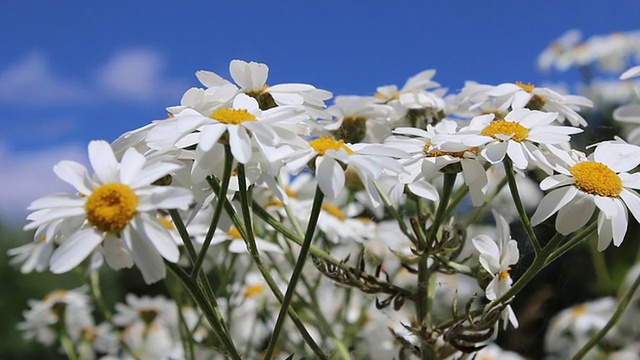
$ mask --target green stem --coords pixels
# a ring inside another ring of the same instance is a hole
[[[226,199],[226,193],[229,185],[233,162],[233,158],[229,145],[224,145],[225,151],[225,160],[222,181],[216,194],[217,196],[217,201],[211,221],[210,225],[195,263],[190,276],[195,279],[200,270],[218,224]]]
[[[525,210],[519,194],[515,177],[515,173],[511,159],[506,156],[504,160],[505,171],[511,194],[522,223],[528,235],[536,255],[539,255],[542,249],[533,229],[528,216]]]
[[[582,359],[586,355],[588,351],[596,345],[621,318],[632,299],[635,292],[640,285],[640,274],[635,280],[625,295],[621,300],[612,316],[605,326],[584,345],[572,358],[574,360]]]
[[[268,270],[259,254],[253,233],[252,224],[252,219],[244,215],[244,224],[239,218],[233,207],[225,198],[225,209],[247,245],[250,255],[268,286],[281,304],[284,302],[284,297],[275,281]],[[310,347],[318,359],[326,359],[326,355],[313,339],[304,326],[298,315],[291,306],[287,305],[286,309],[294,324],[300,333],[303,339]],[[241,204],[245,215],[252,211],[247,204],[253,204],[253,210],[258,209],[263,209],[250,200],[246,193],[247,189],[245,180],[244,167],[240,165],[238,170]],[[215,191],[219,185],[213,179],[209,178],[209,183]]]
[[[165,261],[167,267],[180,281],[187,290],[195,302],[199,307],[209,322],[215,335],[227,351],[226,356],[235,360],[240,360],[241,358],[236,349],[225,325],[224,321],[216,304],[212,304],[207,297],[204,290],[199,285],[199,284],[180,268],[175,264]]]
[[[430,255],[430,248],[436,244],[438,230],[443,221],[444,216],[455,180],[457,173],[445,173],[442,194],[440,201],[427,236],[427,248],[423,250],[418,263],[418,284],[414,299],[418,321],[420,328],[430,332],[431,313],[433,291],[429,291],[431,282],[432,272],[428,264],[428,260]],[[432,348],[422,345],[421,356],[423,360],[433,359],[435,355]]]
[[[397,222],[401,231],[413,244],[417,244],[417,240],[414,235],[410,232],[408,227],[402,216],[393,205],[390,200],[388,196],[379,188],[378,184],[374,182],[375,187],[383,202],[385,206]]]
[[[305,238],[290,280],[275,324],[273,332],[266,351],[264,359],[268,360],[272,358],[276,343],[283,325],[286,312],[291,302],[297,282],[299,278],[306,260],[316,227],[317,222],[320,214],[324,196],[321,190],[317,187],[312,207]]]
[[[76,353],[72,339],[69,336],[66,331],[66,326],[61,329],[60,338],[60,342],[69,360],[78,360],[78,357]]]

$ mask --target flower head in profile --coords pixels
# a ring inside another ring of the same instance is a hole
[[[191,96],[199,99],[203,98],[215,99],[219,102],[229,95],[229,88],[234,90],[229,99],[238,93],[244,93],[256,99],[263,111],[278,106],[287,106],[294,105],[303,107],[311,119],[323,118],[331,118],[326,111],[324,102],[332,97],[331,92],[324,90],[318,89],[311,85],[299,83],[287,83],[270,86],[266,84],[270,68],[266,64],[250,61],[236,60],[230,61],[229,70],[235,85],[215,73],[203,70],[197,72],[196,76],[203,85],[207,86],[207,90],[198,90],[203,96]],[[191,103],[202,103],[201,99],[199,102],[188,102]]]
[[[30,309],[23,313],[25,320],[18,324],[18,329],[23,331],[23,336],[26,340],[30,340],[34,339],[40,343],[46,345],[52,345],[57,339],[59,335],[58,331],[64,331],[74,340],[79,340],[84,329],[90,328],[94,326],[94,320],[91,314],[92,308],[90,304],[90,300],[85,288],[80,288],[72,290],[64,290],[60,289],[52,291],[41,300],[29,300]]]
[[[43,215],[33,218],[32,222],[25,226],[25,230],[46,227],[62,220],[71,224],[80,224],[64,238],[59,240],[60,244],[51,255],[50,270],[55,273],[63,273],[74,268],[95,251],[103,255],[109,265],[116,269],[137,265],[148,284],[164,278],[165,270],[163,261],[176,262],[179,257],[178,247],[165,227],[158,221],[156,214],[159,209],[187,209],[193,200],[190,190],[172,186],[154,186],[154,182],[180,168],[182,164],[165,161],[148,161],[133,148],[127,150],[118,163],[109,144],[104,141],[92,141],[88,146],[90,162],[96,174],[89,176],[84,165],[70,161],[63,161],[54,166],[54,172],[63,180],[75,187],[77,194],[54,194],[34,201],[28,209],[42,211]]]
[[[480,147],[480,154],[488,161],[493,164],[503,161],[506,156],[511,160],[516,168],[525,170],[530,164],[534,164],[550,174],[555,159],[549,157],[539,146],[544,145],[544,149],[566,143],[570,140],[570,135],[582,132],[579,128],[564,126],[555,126],[550,124],[558,117],[558,113],[549,113],[525,109],[518,109],[508,113],[503,119],[496,119],[494,114],[481,115],[473,118],[468,126],[461,129],[458,133],[448,137],[435,144],[440,150],[449,151],[459,151],[458,148]]]
[[[597,207],[600,211],[598,217],[598,249],[602,251],[608,247],[612,240],[615,246],[619,246],[624,239],[628,224],[628,208],[636,219],[640,221],[640,196],[634,189],[640,189],[640,173],[628,173],[640,164],[640,147],[617,140],[598,144],[590,157],[575,153],[573,157],[565,157],[565,164],[557,167],[558,174],[547,177],[539,184],[542,190],[551,190],[542,200],[531,219],[532,225],[536,225],[557,213],[555,229],[565,235],[574,232],[586,225]]]
[[[497,299],[506,293],[511,287],[513,281],[510,275],[511,265],[516,264],[519,259],[519,252],[516,240],[512,239],[507,221],[498,213],[494,211],[494,215],[496,222],[498,238],[497,241],[486,235],[478,235],[471,240],[473,244],[480,254],[479,261],[481,265],[493,278],[486,287],[485,292],[486,298],[492,301]],[[518,321],[510,305],[503,310],[502,318],[512,323],[514,327],[518,327]]]

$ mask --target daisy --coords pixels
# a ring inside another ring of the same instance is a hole
[[[485,289],[485,294],[486,298],[492,301],[497,299],[506,293],[511,287],[513,281],[510,275],[511,265],[516,264],[519,258],[519,252],[516,240],[511,238],[509,226],[505,219],[499,213],[493,212],[496,222],[498,238],[497,241],[486,235],[478,235],[471,240],[473,244],[480,254],[479,261],[483,268],[492,276],[492,280],[488,284]],[[518,326],[518,321],[510,305],[503,310],[502,317],[505,322],[504,326],[507,326],[506,319],[517,328]]]
[[[150,148],[158,150],[169,148],[184,148],[195,147],[195,161],[199,162],[204,158],[212,156],[217,158],[221,156],[212,153],[216,144],[223,142],[230,145],[234,159],[243,164],[247,163],[252,159],[254,141],[268,145],[276,146],[281,138],[280,134],[287,138],[296,138],[296,134],[286,130],[286,127],[307,119],[298,107],[279,107],[264,111],[259,108],[256,100],[244,94],[239,94],[233,100],[232,107],[220,107],[208,116],[191,109],[186,109],[175,117],[159,123],[149,131],[146,141]],[[263,155],[268,158],[268,153]]]
[[[202,84],[207,86],[207,90],[203,92],[203,96],[214,90],[218,98],[222,99],[227,94],[229,85],[235,88],[236,93],[242,92],[256,99],[263,111],[278,106],[301,105],[312,119],[325,118],[331,118],[326,111],[324,102],[332,97],[332,93],[325,90],[318,89],[311,85],[298,83],[290,83],[268,86],[266,82],[268,77],[269,69],[266,64],[255,62],[247,62],[240,60],[231,60],[229,67],[231,76],[239,88],[232,84],[215,73],[202,70],[197,72],[196,75]]]
[[[562,95],[548,88],[537,87],[534,85],[517,82],[515,83],[505,83],[495,86],[480,85],[477,91],[470,91],[474,95],[468,100],[473,104],[472,107],[479,107],[488,102],[501,112],[526,108],[533,110],[538,110],[557,113],[556,120],[562,123],[565,119],[569,121],[572,126],[587,126],[586,120],[577,112],[582,107],[592,107],[593,103],[588,99],[584,97],[575,95]]]
[[[404,152],[388,148],[375,144],[347,144],[342,140],[338,140],[328,137],[320,137],[310,141],[305,149],[299,150],[297,159],[290,159],[284,163],[293,173],[299,172],[308,164],[315,173],[318,186],[325,196],[335,199],[347,185],[364,187],[374,207],[380,206],[382,202],[373,182],[386,172],[396,174],[403,171],[402,165],[390,156],[399,157],[405,157]],[[353,180],[351,184],[346,184],[347,174],[350,174],[349,180]]]
[[[615,246],[619,246],[624,239],[628,224],[627,207],[636,219],[640,221],[640,195],[633,189],[640,189],[640,174],[628,172],[640,164],[640,147],[617,140],[598,144],[589,158],[577,153],[570,157],[565,157],[564,165],[558,165],[556,169],[559,173],[546,178],[539,184],[542,190],[552,190],[541,201],[531,220],[532,226],[539,224],[557,212],[556,230],[564,235],[574,232],[586,225],[592,216],[596,207],[600,210],[597,221],[598,231],[598,250],[602,251],[608,247],[612,240]]]
[[[566,143],[570,140],[570,135],[582,132],[582,130],[574,127],[549,125],[557,118],[558,113],[548,113],[526,109],[518,109],[510,112],[502,119],[495,119],[495,114],[489,114],[478,116],[472,119],[469,126],[462,128],[458,133],[433,142],[436,148],[445,151],[457,151],[461,148],[481,147],[480,154],[488,161],[493,164],[501,163],[506,155],[511,159],[515,167],[523,170],[533,163],[548,173],[551,173],[553,159],[549,155],[545,155],[538,145],[544,145],[545,149]]]
[[[486,192],[487,176],[483,164],[482,158],[478,156],[479,148],[461,148],[454,151],[443,151],[436,148],[432,143],[445,141],[449,136],[457,133],[459,127],[455,121],[445,119],[435,125],[428,124],[426,130],[414,128],[395,128],[394,133],[402,136],[391,137],[386,140],[385,144],[404,151],[409,154],[412,158],[402,160],[408,173],[415,173],[416,165],[424,179],[430,180],[444,171],[453,171],[462,172],[466,184],[469,188],[470,195],[474,206],[480,206],[484,201]],[[412,184],[408,186],[409,190],[427,199],[434,201],[438,201],[438,195],[433,186],[424,184]]]
[[[426,91],[441,86],[432,79],[437,71],[431,69],[423,71],[408,79],[404,86],[400,89],[395,85],[389,85],[378,87],[374,96],[378,102],[391,106],[395,113],[394,118],[399,119],[403,118],[408,124],[415,127],[422,128],[427,124],[437,122],[444,117],[445,103],[443,97],[447,89],[440,89],[433,91]]]
[[[25,226],[25,230],[37,228],[63,220],[71,224],[80,224],[69,236],[61,241],[61,245],[55,249],[50,260],[50,270],[55,273],[70,271],[96,250],[104,256],[108,264],[116,269],[137,265],[148,284],[164,278],[165,272],[163,258],[171,262],[177,262],[179,255],[178,247],[166,229],[156,218],[157,209],[187,209],[192,201],[192,194],[186,189],[169,186],[153,186],[153,182],[180,168],[180,163],[164,162],[149,162],[132,147],[124,153],[121,163],[117,161],[109,144],[104,141],[92,141],[88,147],[90,161],[95,172],[91,178],[83,165],[70,161],[63,161],[54,166],[54,172],[62,179],[75,187],[79,194],[54,194],[34,201],[28,209],[39,211],[45,210],[46,214],[35,219]]]
[[[41,300],[29,300],[30,309],[23,313],[25,320],[17,325],[17,328],[23,332],[23,337],[26,341],[34,339],[40,343],[46,345],[51,345],[55,342],[59,335],[59,331],[64,331],[74,340],[79,340],[82,334],[83,329],[91,328],[95,325],[91,312],[92,310],[89,297],[86,293],[87,288],[80,288],[72,290],[56,290],[49,293]],[[64,329],[59,328],[64,324]]]
[[[328,110],[335,118],[335,120],[327,120],[321,122],[325,130],[329,131],[338,139],[350,143],[357,143],[361,142],[372,143],[379,142],[390,134],[395,119],[393,119],[393,108],[388,105],[381,104],[373,97],[347,96],[339,96],[335,98],[334,103]]]

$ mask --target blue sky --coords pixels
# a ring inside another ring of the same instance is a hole
[[[303,1],[158,1],[150,2],[118,1],[90,2],[86,1],[2,0],[0,4],[0,120],[1,218],[23,216],[22,208],[32,200],[56,190],[69,189],[56,179],[50,167],[61,159],[85,160],[86,145],[90,139],[112,140],[122,133],[164,116],[164,108],[178,103],[182,93],[198,83],[194,75],[196,70],[206,69],[228,77],[228,62],[235,58],[264,62],[270,66],[269,83],[304,82],[340,94],[369,95],[380,85],[403,84],[408,77],[428,68],[437,69],[435,80],[455,93],[467,79],[492,84],[519,80],[536,83],[572,78],[576,74],[542,74],[535,69],[535,57],[553,40],[569,29],[580,29],[585,37],[617,31],[637,30],[640,0],[618,1],[401,1]]]

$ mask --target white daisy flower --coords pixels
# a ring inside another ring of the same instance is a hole
[[[566,358],[572,356],[598,331],[604,327],[609,320],[615,310],[617,304],[614,297],[606,297],[592,301],[576,305],[561,311],[552,319],[545,335],[545,349],[547,353],[558,356],[558,358]]]
[[[403,171],[402,166],[389,156],[402,157],[407,156],[402,151],[391,149],[375,144],[347,144],[342,140],[336,140],[329,137],[320,137],[310,141],[305,149],[299,151],[297,159],[291,159],[285,162],[287,167],[295,173],[299,171],[310,163],[315,173],[318,186],[325,196],[335,199],[345,187],[347,177],[346,173],[356,173],[355,179],[359,179],[360,185],[364,187],[374,206],[380,206],[382,202],[373,182],[386,171],[396,174]]]
[[[624,239],[628,224],[627,207],[636,219],[640,221],[640,195],[633,189],[640,189],[640,173],[628,173],[640,164],[640,147],[619,141],[599,143],[590,157],[578,156],[566,157],[564,165],[558,165],[556,169],[560,173],[546,178],[539,184],[542,190],[552,190],[541,201],[531,220],[532,226],[539,224],[557,212],[556,230],[564,235],[574,232],[586,225],[597,206],[600,211],[598,215],[598,250],[602,251],[608,247],[612,240],[615,246],[619,246]]]
[[[334,99],[334,104],[329,108],[329,112],[335,117],[335,120],[320,121],[325,130],[329,131],[338,139],[350,143],[357,143],[361,142],[372,143],[376,143],[380,142],[391,133],[394,124],[392,117],[394,109],[390,106],[378,103],[375,97],[347,96],[339,96]]]
[[[53,253],[50,260],[50,270],[55,273],[62,273],[71,270],[97,249],[114,269],[137,265],[148,284],[164,278],[165,272],[163,258],[171,262],[177,262],[179,255],[178,247],[168,232],[156,219],[157,209],[187,209],[193,198],[188,190],[176,187],[150,185],[155,181],[180,168],[180,163],[164,162],[149,162],[133,148],[126,150],[121,162],[117,161],[109,144],[104,141],[93,141],[88,146],[89,156],[95,175],[90,178],[84,165],[70,161],[63,161],[54,166],[54,172],[63,180],[74,186],[80,195],[55,194],[34,201],[28,209],[35,210],[47,209],[47,213],[25,226],[25,230],[33,229],[62,220],[71,224],[82,224],[69,235]]]
[[[325,90],[318,89],[311,85],[298,83],[288,83],[271,86],[266,85],[269,69],[266,64],[255,62],[247,62],[240,60],[231,60],[229,67],[231,76],[240,89],[215,73],[202,70],[197,72],[196,75],[202,84],[209,88],[202,94],[206,96],[213,88],[219,99],[227,94],[230,83],[238,92],[242,92],[256,99],[260,103],[260,107],[263,111],[276,106],[301,105],[312,119],[325,118],[331,118],[326,111],[324,102],[332,97],[332,93]],[[194,94],[194,99],[199,95]]]
[[[587,126],[587,122],[578,112],[581,107],[592,107],[593,103],[588,99],[584,97],[575,95],[562,95],[548,88],[537,87],[531,84],[525,84],[521,82],[514,83],[505,83],[495,86],[469,84],[476,87],[477,91],[471,91],[474,96],[468,99],[472,104],[471,108],[479,107],[488,102],[492,103],[495,108],[502,112],[526,108],[533,110],[540,110],[546,112],[557,112],[556,120],[562,123],[565,119],[569,121],[572,126]]]
[[[436,72],[434,69],[423,71],[408,79],[404,86],[400,89],[395,85],[389,85],[378,87],[374,96],[378,102],[391,106],[394,110],[393,119],[404,119],[406,123],[419,128],[423,128],[426,123],[435,123],[443,116],[446,105],[443,97],[447,89],[440,89],[432,91],[426,91],[441,86],[432,79]],[[422,117],[424,121],[417,121]]]
[[[509,226],[505,219],[499,213],[493,212],[496,222],[498,238],[497,241],[486,235],[478,235],[471,240],[473,244],[480,254],[479,261],[483,268],[493,277],[489,284],[485,287],[485,296],[492,301],[497,299],[506,293],[511,287],[513,281],[509,273],[512,265],[516,264],[519,259],[519,252],[516,240],[511,238]],[[518,321],[509,304],[503,311],[502,317],[505,322],[505,328],[507,324],[506,320],[512,323],[514,327],[518,328]]]
[[[408,173],[414,173],[411,169],[414,165],[418,165],[423,178],[430,180],[443,171],[461,171],[467,186],[474,206],[480,206],[484,201],[486,192],[487,176],[480,157],[478,155],[480,148],[460,148],[455,151],[445,151],[437,149],[432,142],[444,142],[451,135],[455,135],[459,128],[455,121],[445,119],[435,125],[427,125],[427,131],[415,128],[395,128],[393,133],[404,136],[400,137],[391,137],[386,140],[385,144],[404,151],[409,154],[412,158],[402,161]],[[433,201],[438,200],[438,194],[432,186],[428,187],[424,184],[414,184],[407,187],[418,195]]]
[[[463,128],[456,134],[434,142],[436,148],[446,151],[459,151],[460,148],[481,147],[481,155],[493,165],[502,162],[505,156],[509,157],[516,168],[524,170],[532,163],[551,174],[552,164],[555,160],[550,156],[545,154],[537,145],[543,145],[547,148],[566,143],[570,140],[570,135],[582,132],[582,130],[574,127],[549,125],[557,118],[558,113],[548,113],[526,109],[518,109],[510,112],[502,119],[494,120],[495,114],[480,115],[472,119],[470,125]]]
[[[175,117],[156,124],[147,136],[146,141],[150,148],[158,150],[169,148],[185,148],[196,146],[195,153],[196,164],[204,158],[213,156],[219,158],[214,152],[214,145],[222,141],[229,143],[234,158],[240,163],[245,164],[252,159],[254,141],[267,145],[276,146],[280,144],[282,137],[295,139],[297,135],[285,128],[293,124],[305,121],[306,117],[298,107],[278,107],[264,111],[259,108],[256,100],[244,94],[240,94],[235,97],[231,108],[221,107],[206,116],[194,110],[186,109]],[[262,153],[269,160],[269,153]]]
[[[55,290],[46,295],[43,300],[28,300],[30,309],[23,313],[25,320],[17,325],[17,328],[23,332],[23,336],[25,340],[35,340],[44,345],[52,345],[58,338],[60,329],[58,325],[64,324],[66,333],[75,341],[79,340],[82,334],[83,329],[94,328],[94,322],[91,312],[92,310],[89,297],[86,293],[86,288],[80,288],[72,290]]]

